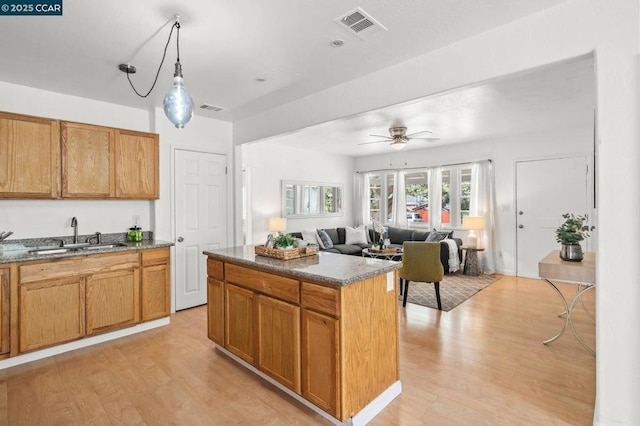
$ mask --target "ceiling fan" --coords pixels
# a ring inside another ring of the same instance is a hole
[[[440,139],[436,137],[413,137],[416,135],[423,133],[432,133],[431,131],[425,130],[409,134],[406,134],[407,128],[405,127],[390,127],[389,132],[390,136],[376,135],[371,135],[369,136],[384,138],[384,140],[361,143],[357,145],[361,145],[389,142],[392,148],[397,149],[403,149],[409,140],[414,140],[435,141]]]

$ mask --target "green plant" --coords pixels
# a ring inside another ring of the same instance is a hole
[[[294,238],[287,234],[279,234],[275,239],[274,244],[276,248],[286,248],[292,246],[294,246],[296,242],[295,238]]]
[[[555,230],[557,242],[567,245],[577,244],[581,241],[590,236],[589,231],[593,230],[596,227],[585,225],[588,220],[588,215],[576,215],[567,213],[562,215],[565,220],[563,224]]]

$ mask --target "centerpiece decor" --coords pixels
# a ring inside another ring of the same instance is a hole
[[[596,227],[585,225],[588,220],[588,215],[576,215],[567,213],[562,215],[565,220],[563,224],[556,229],[556,241],[561,243],[560,258],[567,261],[583,261],[583,254],[580,242],[591,235],[588,233]]]
[[[318,251],[317,248],[308,247],[297,247],[297,240],[288,234],[280,234],[272,239],[273,247],[269,247],[265,245],[256,245],[254,249],[256,254],[259,255],[284,260],[295,259],[308,256],[317,255]]]

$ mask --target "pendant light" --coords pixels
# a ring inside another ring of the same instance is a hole
[[[130,75],[136,72],[135,66],[128,64],[119,64],[119,70],[127,74],[127,78],[135,93],[139,96],[145,98],[151,93],[156,83],[166,55],[167,48],[170,42],[174,28],[177,30],[177,58],[176,60],[173,84],[165,96],[163,103],[163,107],[165,114],[169,120],[177,128],[182,128],[192,119],[194,112],[194,102],[192,97],[185,87],[182,72],[182,66],[180,62],[179,43],[180,22],[177,14],[173,25],[172,25],[168,40],[165,46],[163,56],[152,86],[147,93],[143,95],[138,92],[130,79]]]

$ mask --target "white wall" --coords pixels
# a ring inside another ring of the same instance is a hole
[[[356,167],[357,171],[398,168],[426,167],[491,159],[494,165],[496,198],[497,207],[496,216],[497,229],[495,230],[497,251],[503,255],[498,257],[498,272],[514,275],[516,266],[515,251],[515,228],[516,224],[515,205],[515,161],[555,157],[565,155],[593,155],[593,128],[561,129],[549,132],[512,136],[508,138],[492,141],[480,141],[473,143],[406,151],[396,151],[383,155],[369,156],[356,159]],[[466,238],[466,231],[460,229],[455,231],[456,237]]]
[[[640,405],[636,403],[640,390],[640,338],[639,334],[640,264],[635,258],[640,249],[640,239],[634,238],[625,239],[625,250],[619,250],[620,218],[635,218],[640,210],[640,197],[628,196],[638,192],[640,147],[640,106],[638,95],[640,73],[638,62],[640,51],[640,0],[624,0],[606,2],[595,0],[569,0],[552,8],[418,57],[234,123],[234,143],[254,141],[306,127],[494,78],[595,52],[597,84],[596,153],[598,160],[597,180],[598,206],[597,288],[596,292],[597,372],[595,424],[637,424],[640,417]],[[640,235],[640,223],[629,219],[625,224],[625,235]],[[633,185],[630,190],[611,190],[621,185]]]
[[[287,219],[287,231],[291,232],[300,231],[307,228],[329,228],[348,225],[353,225],[353,210],[352,206],[353,190],[354,158],[329,154],[318,151],[309,151],[283,147],[267,143],[256,143],[242,145],[242,159],[244,167],[249,168],[251,175],[252,233],[251,237],[254,244],[265,242],[268,232],[268,218],[282,216],[281,199],[281,180],[291,180],[342,184],[344,187],[343,202],[344,216],[323,218]]]
[[[104,233],[126,232],[132,224],[132,215],[140,216],[142,229],[152,230],[152,201],[136,200],[0,200],[0,230],[10,230],[15,233],[8,240],[39,237],[72,235],[74,231],[70,227],[71,217],[77,217],[79,234],[91,234],[98,231]],[[144,131],[149,131],[149,115],[147,111],[131,108],[0,82],[0,110],[8,112],[17,113]]]

